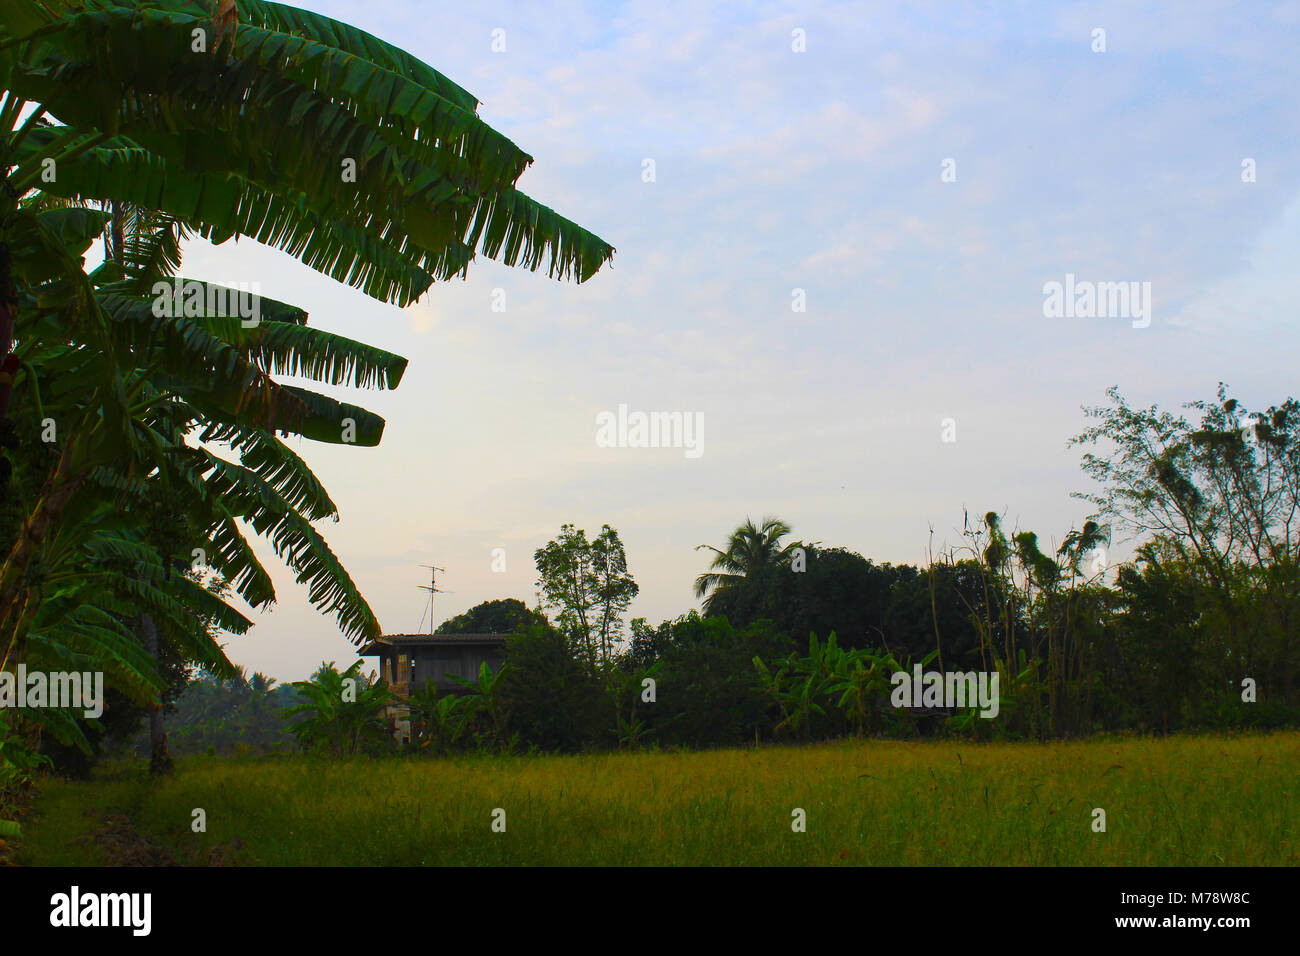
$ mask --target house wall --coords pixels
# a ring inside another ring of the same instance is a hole
[[[481,664],[485,662],[495,671],[504,660],[504,651],[498,647],[469,645],[460,647],[423,647],[408,649],[413,655],[415,672],[413,682],[418,686],[433,678],[440,689],[452,689],[460,687],[445,677],[448,672],[470,682],[477,680]]]

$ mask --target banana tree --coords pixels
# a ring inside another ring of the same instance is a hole
[[[379,744],[387,739],[387,732],[381,720],[381,715],[392,699],[392,694],[382,680],[369,684],[361,673],[362,662],[358,661],[340,673],[332,662],[321,666],[311,680],[292,683],[305,702],[283,709],[285,718],[300,717],[289,728],[305,749],[324,749],[339,757],[354,756],[365,743]]]
[[[242,596],[255,606],[275,599],[269,578],[242,536],[241,521],[266,534],[308,585],[312,600],[335,609],[345,632],[373,633],[378,629],[371,612],[310,521],[336,514],[335,506],[305,464],[251,414],[223,401],[231,395],[223,369],[264,377],[268,389],[279,389],[269,373],[285,372],[332,383],[396,385],[405,366],[404,359],[301,325],[306,315],[280,303],[268,303],[265,325],[246,330],[236,317],[222,314],[185,318],[151,310],[140,290],[180,261],[173,223],[162,217],[155,230],[93,276],[95,303],[115,319],[111,330],[124,380],[144,398],[133,410],[132,426],[150,438],[145,461],[112,462],[93,469],[42,547],[42,580],[32,583],[33,594],[65,599],[28,601],[40,617],[30,638],[38,656],[80,645],[108,658],[93,669],[106,669],[124,689],[141,688],[156,724],[154,764],[167,765],[158,711],[147,698],[157,687],[120,622],[135,617],[148,639],[162,630],[188,659],[219,673],[231,670],[224,654],[205,630],[186,627],[201,609],[224,630],[242,634],[251,623],[225,605],[189,588],[183,574],[172,578],[173,563],[200,553],[206,565],[233,578]],[[20,344],[35,369],[29,377],[34,407],[65,419],[86,397],[63,376],[40,373],[58,368],[68,345],[34,336]],[[134,526],[162,498],[172,502],[169,525],[188,528],[185,534],[156,534],[143,541]],[[341,406],[359,424],[359,443],[377,442],[383,421],[353,406]],[[295,430],[331,438],[329,424],[315,426],[325,400]],[[126,568],[102,561],[87,562],[103,546],[126,554]],[[74,726],[51,727],[66,742],[81,743]],[[111,609],[111,620],[81,621],[89,609]],[[116,602],[87,590],[104,584],[116,585]],[[164,581],[171,581],[184,592],[160,604]],[[239,454],[238,462],[221,458],[212,448],[223,443]],[[61,582],[74,592],[58,592]]]
[[[778,726],[783,726],[789,721],[790,711],[787,700],[786,685],[790,669],[789,661],[780,661],[771,666],[759,656],[755,656],[752,661],[769,702],[779,713]]]
[[[421,687],[411,691],[405,702],[411,713],[419,749],[432,748],[436,754],[447,754],[459,743],[467,727],[465,702],[466,698],[454,695],[439,695],[435,682],[430,681]]]
[[[374,445],[382,434],[383,420],[366,411],[296,387],[281,386],[270,377],[276,371],[336,384],[396,386],[407,363],[399,357],[304,325],[306,314],[279,303],[270,302],[266,321],[245,329],[239,317],[220,313],[192,318],[157,313],[139,292],[151,276],[118,268],[118,277],[95,287],[93,300],[112,321],[111,337],[119,373],[140,401],[131,408],[133,429],[146,439],[140,461],[119,455],[94,468],[81,480],[104,491],[104,475],[119,499],[132,492],[147,501],[164,489],[179,497],[186,513],[204,516],[201,541],[178,542],[187,561],[196,544],[206,563],[227,574],[250,605],[264,604],[275,598],[267,574],[256,561],[236,522],[243,519],[268,536],[308,587],[313,601],[336,610],[343,632],[362,637],[378,632],[372,613],[310,522],[338,512],[306,464],[278,439],[276,430],[326,441]],[[79,406],[93,405],[84,392],[67,388],[65,376],[40,372],[59,368],[70,346],[35,334],[20,344],[20,353],[34,369],[29,378],[35,411],[74,418]],[[93,431],[74,430],[66,445],[76,450],[93,438]],[[236,463],[214,454],[213,444],[225,444],[240,457]],[[259,408],[249,392],[263,392],[269,399]],[[197,448],[185,442],[191,436],[200,440]],[[344,422],[357,426],[350,436]]]
[[[493,741],[499,745],[505,743],[509,712],[508,705],[501,695],[502,680],[509,670],[509,665],[503,663],[495,671],[485,662],[481,662],[479,671],[475,680],[469,681],[449,672],[445,676],[468,691],[461,704],[470,722],[479,717],[486,718],[488,733]]]
[[[603,669],[609,695],[614,707],[615,727],[611,729],[621,749],[626,745],[635,749],[646,738],[652,734],[644,720],[638,716],[638,705],[641,701],[646,680],[654,680],[661,669],[663,662],[659,660],[646,667],[633,667],[627,670],[613,665]]]
[[[844,654],[835,674],[835,681],[828,690],[833,695],[837,695],[836,706],[852,725],[855,735],[859,736],[874,729],[874,719],[880,701],[888,696],[891,675],[899,669],[890,654],[877,652],[867,649],[854,649]]]
[[[317,270],[390,303],[408,305],[439,280],[462,274],[477,254],[584,282],[613,256],[608,244],[522,194],[513,185],[532,159],[478,118],[473,97],[409,54],[338,21],[275,3],[113,2],[106,0],[0,0],[0,129],[9,130],[0,163],[7,179],[0,204],[0,403],[21,385],[34,393],[40,370],[14,350],[41,340],[71,344],[68,353],[42,356],[45,365],[92,387],[63,429],[74,436],[51,467],[0,571],[0,639],[8,653],[20,649],[41,600],[26,579],[69,503],[96,470],[118,463],[132,479],[160,468],[162,438],[137,423],[141,410],[180,401],[219,429],[288,430],[323,440],[347,417],[376,442],[382,424],[341,403],[275,383],[225,341],[174,315],[155,323],[134,303],[98,298],[78,256],[104,228],[105,213],[26,203],[35,187],[50,196],[156,210],[215,243],[243,235],[285,251]],[[216,463],[199,474],[219,489],[236,489],[285,555],[309,554],[300,568],[319,604],[340,612],[342,625],[358,641],[378,629],[337,573],[337,562],[261,482]],[[118,363],[123,336],[161,342],[158,363],[201,357],[224,375],[189,393]],[[267,587],[232,524],[237,515],[220,513],[218,551],[247,572],[235,575],[247,587]],[[281,341],[242,346],[293,352],[281,329]]]

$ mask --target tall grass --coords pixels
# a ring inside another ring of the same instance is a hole
[[[115,808],[126,814],[138,831],[169,846],[182,863],[204,863],[214,847],[227,847],[239,863],[271,865],[624,864],[677,865],[1296,865],[1300,737],[1283,735],[1173,737],[1037,744],[914,743],[877,741],[703,752],[322,762],[303,758],[197,758],[182,762],[174,779],[158,783],[121,774],[87,783],[46,782],[19,861],[43,866],[106,863],[93,841],[77,841],[95,827],[95,814]],[[207,833],[191,832],[192,809],[207,811]],[[791,831],[793,809],[806,810],[807,833]],[[491,832],[493,809],[506,810],[506,833]],[[1094,807],[1106,810],[1106,833],[1092,831]]]

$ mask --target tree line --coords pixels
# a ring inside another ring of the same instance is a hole
[[[1169,733],[1182,730],[1280,727],[1300,724],[1295,627],[1300,608],[1300,405],[1293,399],[1251,413],[1221,385],[1214,400],[1189,402],[1180,413],[1132,407],[1112,388],[1109,405],[1084,409],[1089,424],[1070,444],[1085,449],[1082,468],[1097,490],[1076,495],[1094,505],[1094,516],[1049,547],[1031,530],[1011,528],[997,511],[965,518],[957,539],[923,566],[874,562],[849,549],[796,540],[780,518],[744,521],[720,547],[701,545],[711,559],[694,584],[703,607],[652,628],[644,619],[621,620],[636,589],[618,533],[606,525],[594,541],[570,524],[537,553],[538,587],[554,620],[516,600],[486,602],[452,625],[510,627],[505,665],[456,696],[440,698],[428,687],[413,704],[414,749],[442,753],[460,749],[572,751],[654,745],[694,747],[860,735],[907,737],[938,735],[1039,740],[1113,732]],[[974,706],[895,707],[890,677],[919,665],[932,671],[997,673],[1000,698],[997,719],[983,719]],[[1121,533],[1134,551],[1130,560],[1111,561]]]

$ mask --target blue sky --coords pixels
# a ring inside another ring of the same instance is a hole
[[[438,621],[490,597],[535,598],[532,553],[570,520],[594,534],[605,521],[620,529],[641,593],[631,612],[657,622],[695,607],[691,584],[705,564],[694,545],[720,542],[747,515],[780,514],[804,537],[890,561],[923,561],[931,525],[938,544],[955,542],[963,511],[1005,510],[1009,520],[1056,542],[1088,512],[1069,492],[1088,489],[1068,440],[1113,383],[1136,405],[1210,398],[1221,379],[1251,408],[1296,395],[1300,124],[1300,7],[1284,4],[818,4],[577,3],[446,5],[299,1],[405,47],[480,97],[482,116],[537,159],[519,186],[617,246],[614,265],[579,287],[482,261],[407,310],[375,302],[251,241],[188,248],[185,273],[221,281],[259,280],[262,293],[308,308],[313,324],[407,355],[411,365],[399,390],[350,395],[389,420],[379,449],[298,445],[339,504],[342,520],[321,527],[390,632],[414,631],[421,617],[425,563],[446,567]],[[322,660],[351,661],[352,648],[264,549],[281,601],[227,648],[234,661],[288,680],[304,677]],[[1042,286],[1070,274],[1092,281],[1150,281],[1155,306],[1148,329],[1121,318],[1045,319]],[[678,449],[597,448],[594,416],[618,407],[703,413],[704,455],[691,460]],[[492,548],[506,549],[507,572],[491,572]],[[943,418],[956,419],[957,442],[940,441]],[[793,289],[806,291],[807,312],[791,311]],[[1244,158],[1256,161],[1256,182],[1241,182]],[[956,160],[956,182],[940,181],[946,158]],[[1106,52],[1093,52],[1093,28],[1105,29]],[[505,30],[505,53],[491,51],[495,28]],[[493,290],[504,289],[506,311],[492,312]],[[806,53],[792,50],[793,30],[805,31]],[[655,160],[655,182],[642,181],[644,160]]]

